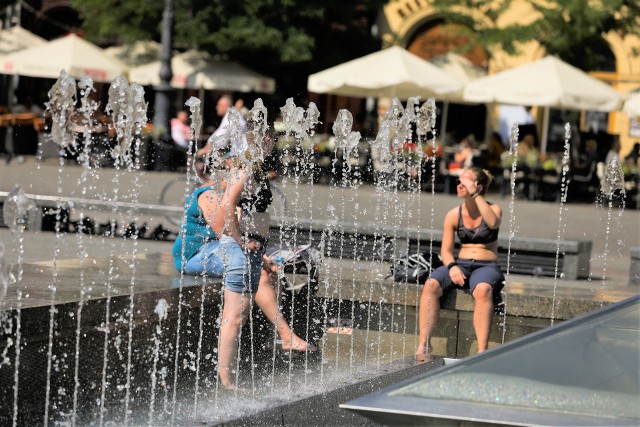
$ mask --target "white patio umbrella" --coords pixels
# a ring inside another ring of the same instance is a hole
[[[0,31],[0,57],[3,57],[11,53],[44,44],[48,41],[19,26],[15,26],[1,30]]]
[[[460,93],[464,84],[456,78],[439,69],[438,67],[398,46],[394,46],[389,48],[361,57],[313,74],[308,77],[307,89],[314,93],[325,93],[353,97],[397,97],[405,100],[413,96],[420,96],[424,99],[430,97],[441,99],[446,99]]]
[[[132,43],[119,46],[112,46],[105,49],[104,50],[107,55],[118,60],[131,68],[150,63],[158,60],[160,56],[161,44],[151,40],[140,40]]]
[[[446,129],[448,106],[447,100],[461,99],[464,83],[457,78],[449,74],[427,61],[398,46],[393,46],[344,63],[308,76],[307,90],[314,93],[324,93],[352,97],[395,97],[404,100],[414,96],[420,96],[423,100],[432,97],[445,101],[441,123],[441,128]]]
[[[63,69],[70,75],[76,78],[86,75],[98,82],[109,82],[116,77],[126,73],[126,66],[119,61],[107,56],[102,49],[74,34],[71,34],[41,45],[10,54],[0,63],[0,73],[45,78],[57,79]]]
[[[623,112],[627,114],[632,117],[640,117],[640,92],[635,92],[630,95],[624,103],[623,108]]]
[[[464,99],[470,102],[496,103],[544,107],[543,128],[541,138],[541,152],[546,151],[549,116],[549,108],[555,108],[594,111],[615,111],[621,108],[623,98],[622,94],[603,82],[590,76],[581,70],[568,64],[553,56],[548,56],[542,59],[477,80],[468,84],[464,90]]]
[[[453,52],[449,52],[430,59],[429,62],[433,64],[443,71],[459,80],[465,85],[480,78],[484,77],[488,74],[486,70],[474,64],[468,59],[460,55]],[[440,135],[446,135],[447,129],[449,102],[459,103],[466,103],[463,98],[463,92],[459,91],[450,95],[443,102],[443,106]],[[490,129],[490,117],[487,113],[485,127],[486,131],[485,140],[488,140]]]
[[[236,63],[216,60],[212,58],[206,53],[194,51],[189,51],[182,54],[174,56],[171,63],[173,75],[171,85],[176,88],[183,88],[217,90],[229,90],[243,92],[273,93],[275,89],[275,80],[267,77],[246,68]],[[130,81],[144,85],[156,85],[160,83],[159,75],[160,67],[160,60],[133,68],[129,72]]]
[[[0,62],[2,62],[9,54],[33,47],[39,46],[48,42],[46,40],[20,26],[15,26],[1,30],[0,31]],[[7,86],[7,99],[10,110],[13,103],[13,89],[17,84],[18,77],[14,75],[11,77],[6,77],[3,81]]]
[[[484,68],[477,66],[464,56],[449,51],[448,53],[434,57],[428,60],[431,63],[437,66],[441,70],[454,77],[466,84],[486,76],[488,72]]]

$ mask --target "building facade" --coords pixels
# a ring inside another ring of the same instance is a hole
[[[383,46],[398,45],[425,59],[429,59],[464,45],[466,39],[450,30],[452,25],[445,23],[431,5],[431,0],[396,0],[388,3],[382,12],[378,24],[383,41]],[[614,32],[604,36],[604,46],[608,47],[606,66],[599,70],[590,70],[589,74],[609,84],[616,89],[625,92],[640,89],[640,56],[634,53],[640,51],[640,38],[633,36],[622,37]],[[490,57],[479,47],[463,55],[475,64],[488,69],[489,75],[545,57],[545,51],[535,40],[522,45],[520,56],[511,56],[502,51],[495,51]],[[580,115],[580,128],[586,131],[591,122],[590,117],[594,117],[608,133],[618,135],[621,143],[621,155],[627,153],[635,141],[640,141],[640,118],[633,118],[621,112],[591,116],[582,111]],[[498,27],[516,23],[526,24],[534,20],[537,14],[525,0],[515,0],[508,11],[497,20]],[[539,115],[534,107],[532,114]]]

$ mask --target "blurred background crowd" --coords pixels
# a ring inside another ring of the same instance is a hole
[[[144,85],[150,120],[145,129],[141,163],[146,170],[185,170],[189,120],[183,102],[193,95],[202,100],[204,126],[199,146],[216,130],[231,105],[246,115],[256,99],[261,97],[269,112],[269,121],[280,137],[270,163],[274,176],[286,174],[295,161],[295,139],[284,134],[279,111],[289,97],[304,108],[312,102],[319,108],[321,122],[308,142],[315,166],[309,179],[322,184],[341,181],[342,162],[349,160],[363,182],[373,182],[379,172],[379,157],[372,142],[398,88],[387,88],[354,97],[342,88],[322,89],[311,85],[311,76],[395,45],[449,74],[464,85],[526,65],[551,55],[620,93],[620,102],[614,106],[580,101],[580,87],[566,89],[575,100],[568,103],[543,101],[539,92],[527,102],[473,102],[460,95],[434,91],[438,109],[436,131],[421,141],[415,130],[397,155],[398,176],[420,181],[422,190],[452,191],[456,176],[464,166],[476,165],[490,170],[502,184],[500,191],[506,196],[514,160],[517,164],[516,196],[536,200],[558,200],[563,166],[569,166],[569,200],[592,201],[597,197],[606,166],[614,159],[622,166],[628,205],[637,206],[640,141],[640,5],[634,1],[597,1],[588,9],[579,1],[495,0],[449,1],[440,0],[406,1],[369,0],[341,2],[315,0],[231,2],[210,2],[199,0],[131,1],[103,0],[1,0],[0,5],[0,152],[6,161],[20,161],[21,156],[57,157],[61,153],[47,141],[46,95],[58,75],[62,58],[69,61],[66,70],[77,79],[88,74],[96,83],[95,100],[106,105],[109,82],[118,74]],[[354,117],[354,129],[361,133],[357,157],[345,160],[335,144],[331,129],[340,109],[348,109]],[[108,167],[115,133],[107,116],[97,112],[92,121],[94,139],[93,162]],[[162,83],[161,69],[170,59],[171,68],[168,112],[157,112]],[[511,137],[513,125],[518,125],[518,151],[513,153]],[[558,81],[546,74],[547,86],[571,86],[571,81]],[[72,162],[78,157],[79,147],[61,154]],[[415,174],[431,173],[430,161],[435,161],[436,180]],[[565,123],[571,123],[571,137],[566,139]],[[388,74],[404,65],[391,62]]]

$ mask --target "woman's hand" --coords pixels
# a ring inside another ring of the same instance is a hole
[[[266,271],[270,273],[274,273],[277,271],[278,265],[271,260],[271,258],[266,255],[263,255],[263,262],[262,266]]]
[[[466,190],[469,195],[473,195],[477,193],[479,189],[477,181],[472,181],[466,178],[460,178],[460,182],[462,183]]]
[[[456,265],[457,266],[452,266],[449,270],[449,274],[452,282],[457,285],[462,287],[465,283],[466,277],[460,268]]]

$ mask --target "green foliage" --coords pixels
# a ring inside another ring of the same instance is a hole
[[[317,38],[325,36],[330,24],[327,18],[338,21],[341,27],[352,28],[355,22],[349,20],[362,8],[375,11],[387,1],[381,0],[360,1],[356,6],[350,2],[314,0],[247,0],[243,1],[227,0],[174,0],[175,10],[174,41],[175,47],[203,49],[215,54],[232,57],[245,55],[249,52],[265,55],[286,63],[310,61],[314,56]],[[97,42],[108,40],[127,42],[143,39],[160,39],[161,25],[164,2],[159,0],[71,0],[73,7],[77,9],[83,19],[87,38]]]
[[[534,22],[531,26],[541,44],[549,54],[553,54],[574,65],[586,70],[605,69],[607,56],[602,51],[608,49],[603,40],[602,36],[611,31],[616,32],[623,36],[627,34],[640,35],[640,3],[636,0],[604,0],[596,1],[588,8],[583,0],[564,0],[561,7],[549,7],[539,2],[534,2],[533,6],[545,18]]]
[[[309,74],[337,64],[372,52],[380,48],[380,41],[371,37],[371,26],[378,12],[388,0],[360,0],[356,2],[339,0],[174,0],[174,46],[179,49],[201,49],[221,58],[238,62],[277,80],[278,94],[284,96],[299,96],[306,93],[306,79]],[[87,38],[99,44],[135,41],[149,39],[160,40],[164,0],[69,0],[84,21],[83,28]]]
[[[616,32],[623,36],[629,34],[640,35],[640,3],[636,0],[526,0],[540,16],[528,25],[514,25],[498,28],[497,24],[500,17],[512,4],[512,0],[434,0],[434,5],[439,11],[445,21],[465,26],[470,42],[468,48],[481,44],[490,54],[497,47],[511,54],[518,53],[522,43],[533,40],[538,41],[547,53],[555,55],[577,67],[586,70],[606,69],[607,64],[605,52],[608,48],[602,36],[611,31]]]

